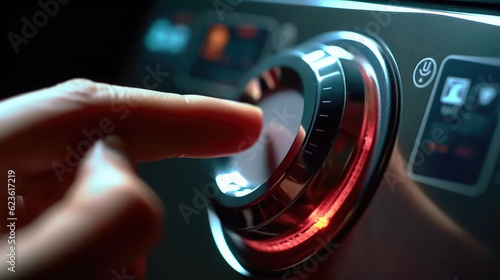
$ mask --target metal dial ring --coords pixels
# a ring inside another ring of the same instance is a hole
[[[242,94],[240,100],[261,106],[264,112],[264,118],[288,106],[293,107],[291,115],[300,115],[300,121],[287,123],[286,118],[276,125],[271,122],[263,129],[263,134],[270,133],[281,137],[270,137],[266,147],[261,145],[260,161],[242,162],[242,166],[230,163],[243,159],[237,156],[218,160],[215,165],[216,176],[226,176],[224,181],[217,181],[220,193],[216,195],[209,213],[212,232],[219,248],[228,262],[241,273],[264,274],[281,271],[299,263],[316,253],[320,248],[318,240],[325,242],[338,238],[362,202],[367,202],[366,195],[374,190],[367,190],[367,182],[376,176],[377,166],[383,166],[387,157],[385,146],[393,136],[389,128],[395,112],[391,110],[397,100],[397,84],[389,70],[392,66],[381,48],[373,41],[359,34],[348,32],[335,32],[319,36],[315,42],[307,42],[290,51],[269,59],[250,73],[240,87]],[[270,131],[270,127],[283,127],[290,124],[284,132]],[[262,162],[273,162],[270,168],[262,168]],[[268,171],[259,173],[253,170]],[[274,152],[282,148],[281,153]]]

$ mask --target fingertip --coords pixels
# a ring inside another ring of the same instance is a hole
[[[259,117],[262,118],[263,112],[261,108],[257,106],[247,103],[245,103],[237,101],[229,100],[225,100],[225,102],[227,102],[230,104],[232,104],[239,107],[247,113],[254,115],[255,115],[255,117],[261,116]]]
[[[243,116],[242,120],[241,125],[244,129],[243,134],[243,140],[245,141],[240,141],[237,152],[241,152],[248,149],[253,146],[258,139],[262,131],[263,121],[263,113],[260,107],[255,106],[248,104],[237,102],[233,102],[238,104],[242,108],[243,112]]]
[[[249,132],[254,136],[256,136],[257,139],[258,137],[262,131],[263,123],[263,112],[261,108],[259,107],[247,104],[248,108],[253,111],[253,115],[252,120],[254,125],[250,128],[253,129]],[[254,142],[250,144],[253,146]]]
[[[251,147],[257,140],[261,132],[263,120],[263,111],[258,107],[250,104],[234,101],[204,96],[194,95],[182,95],[183,104],[174,110],[182,111],[182,119],[169,130],[169,138],[164,147],[157,149],[161,152],[166,147],[171,149],[170,157],[216,157],[225,156],[241,152]]]

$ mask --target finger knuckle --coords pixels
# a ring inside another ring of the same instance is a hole
[[[83,78],[73,78],[64,82],[63,84],[69,84],[73,85],[78,86],[89,84],[95,84],[95,82],[89,79]]]
[[[60,87],[69,91],[70,92],[77,94],[93,94],[97,91],[98,87],[97,83],[91,80],[82,78],[75,78],[67,81],[63,83],[58,85]]]
[[[70,101],[83,107],[98,106],[112,102],[117,102],[123,98],[123,94],[121,88],[117,86],[109,84],[96,82],[88,79],[80,78],[76,78],[67,81],[59,85],[62,89],[62,93],[67,97],[69,97]]]
[[[75,78],[62,83],[56,86],[57,91],[60,98],[69,102],[72,104],[77,104],[81,106],[86,106],[92,103],[99,91],[99,87],[97,83],[93,81],[87,79],[79,78]]]

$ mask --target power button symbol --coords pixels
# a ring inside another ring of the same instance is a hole
[[[427,87],[434,79],[435,76],[437,71],[437,65],[434,59],[432,58],[425,58],[419,62],[415,68],[413,75],[413,81],[416,87],[421,88]]]

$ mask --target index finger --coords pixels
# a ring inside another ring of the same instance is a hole
[[[239,152],[249,147],[261,132],[262,112],[256,107],[235,102],[193,95],[182,95],[104,84],[81,79],[66,82],[52,87],[18,96],[0,103],[0,151],[3,163],[10,167],[22,168],[32,172],[48,168],[55,161],[61,162],[72,161],[78,156],[82,157],[95,141],[109,134],[119,135],[129,144],[132,159],[138,161],[149,161],[172,157],[212,157]]]

